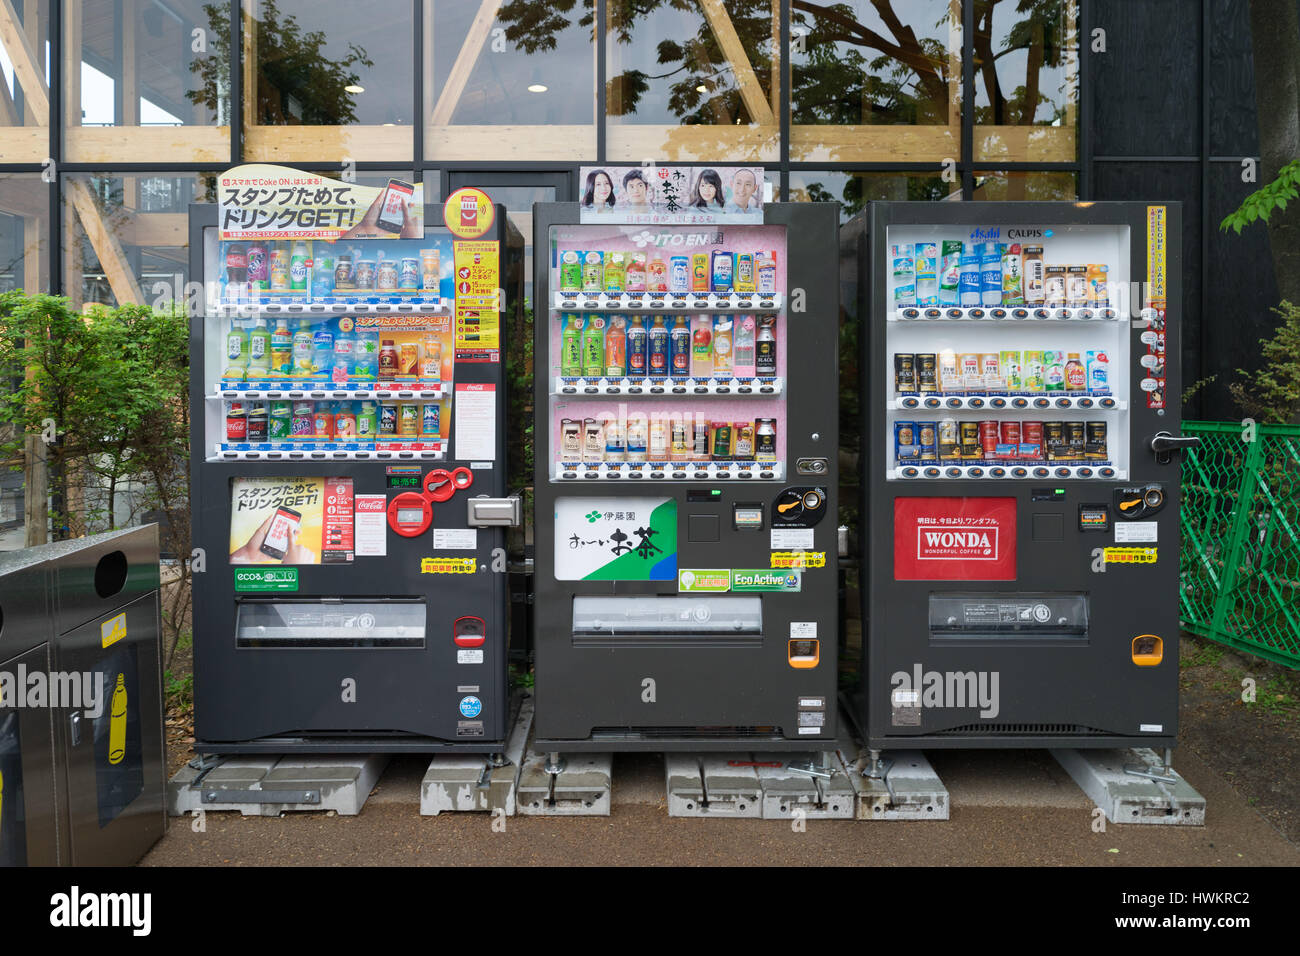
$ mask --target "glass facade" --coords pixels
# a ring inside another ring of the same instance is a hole
[[[212,173],[243,162],[276,162],[380,184],[391,174],[425,181],[430,202],[477,172],[508,170],[520,176],[509,198],[570,198],[581,163],[700,162],[763,164],[775,199],[842,202],[848,216],[870,199],[1075,198],[1080,190],[1078,2],[1069,0],[852,0],[825,5],[768,0],[378,0],[364,5],[330,0],[86,0],[7,0],[0,13],[0,241],[22,244],[36,260],[10,266],[0,282],[39,285],[86,302],[116,302],[146,294],[148,284],[185,273],[185,203],[204,200]],[[569,192],[553,185],[556,173],[571,179]]]

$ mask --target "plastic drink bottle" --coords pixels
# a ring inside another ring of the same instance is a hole
[[[271,336],[271,367],[274,374],[285,375],[291,373],[293,354],[293,337],[287,325],[287,319],[282,317],[277,320],[277,324]]]
[[[587,315],[582,335],[582,374],[590,378],[600,378],[604,375],[605,359],[604,339],[605,335],[605,318],[598,314]]]
[[[332,360],[330,364],[329,378],[336,383],[347,383],[353,374],[355,354],[355,340],[350,332],[340,329],[339,334],[333,338]]]
[[[670,331],[671,363],[670,372],[672,378],[686,378],[690,376],[690,349],[691,335],[690,330],[686,323],[686,317],[680,315],[675,318],[673,327]]]
[[[298,240],[294,245],[292,254],[290,258],[290,266],[289,275],[291,291],[298,292],[306,291],[308,284],[308,269],[307,262],[310,257],[307,242]]]
[[[299,320],[297,328],[293,335],[292,341],[293,365],[292,373],[294,378],[310,378],[314,372],[313,361],[313,338],[308,321],[304,318]]]
[[[569,313],[563,316],[561,359],[561,375],[571,377],[579,377],[582,373],[582,333],[583,321],[580,315]]]
[[[377,375],[378,367],[378,355],[379,347],[378,332],[365,330],[357,333],[354,347],[353,378],[362,381],[374,381]]]
[[[640,316],[632,316],[627,333],[626,351],[629,377],[645,377],[647,373],[648,334]]]
[[[223,378],[234,381],[243,380],[246,376],[249,360],[249,350],[250,346],[249,335],[242,322],[237,319],[232,319],[230,330],[226,337],[227,360]]]
[[[649,331],[649,373],[651,377],[661,378],[669,376],[669,366],[670,337],[662,315],[656,315]]]
[[[331,376],[334,359],[334,336],[330,329],[328,321],[321,323],[312,336],[312,379],[320,381],[328,380]]]
[[[755,373],[755,343],[756,323],[753,315],[741,315],[736,318],[733,339],[733,365],[732,374],[738,377],[753,377]]]
[[[259,318],[255,322],[254,327],[249,336],[248,367],[249,379],[254,377],[253,373],[257,372],[259,376],[264,376],[269,373],[271,366],[271,335],[267,328],[267,320]]]
[[[620,378],[626,376],[626,343],[625,320],[622,316],[612,316],[605,339],[605,376],[612,378]]]

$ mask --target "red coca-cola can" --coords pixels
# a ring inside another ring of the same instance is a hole
[[[982,450],[986,459],[995,458],[1000,435],[999,422],[995,420],[984,420],[979,423],[979,437]]]
[[[247,441],[247,410],[243,402],[230,402],[227,407],[226,422],[226,442],[242,442]]]
[[[1002,421],[1000,424],[1000,440],[1002,444],[1012,444],[1019,445],[1021,438],[1021,426],[1019,421]]]

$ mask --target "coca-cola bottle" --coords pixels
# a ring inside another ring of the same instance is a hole
[[[225,257],[226,283],[225,297],[227,301],[237,302],[245,300],[248,286],[248,277],[247,258],[244,245],[238,243],[231,243],[226,249]]]

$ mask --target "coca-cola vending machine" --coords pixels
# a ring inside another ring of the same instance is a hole
[[[864,549],[866,641],[862,682],[855,711],[871,748],[1173,746],[1178,718],[1179,449],[1190,440],[1179,437],[1180,206],[1176,203],[879,203],[844,229],[845,242],[856,246],[865,351],[866,476]]]

